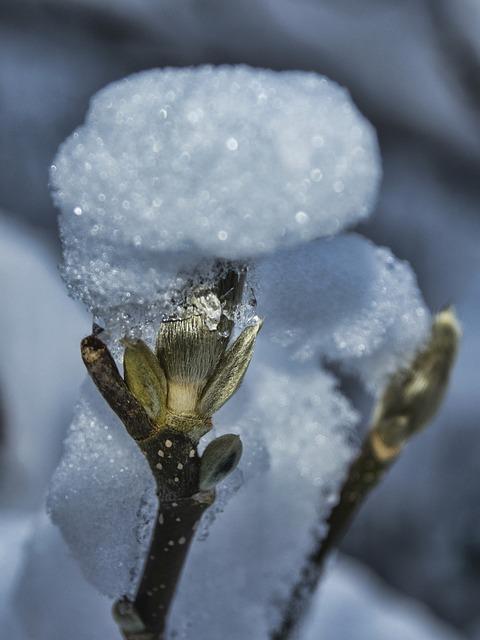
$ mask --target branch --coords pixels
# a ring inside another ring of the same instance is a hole
[[[409,439],[429,422],[437,411],[446,390],[450,373],[456,354],[460,333],[460,329],[453,311],[449,309],[435,316],[429,340],[423,350],[418,353],[408,367],[396,373],[388,383],[374,411],[373,425],[358,456],[351,466],[341,491],[339,501],[332,511],[327,522],[328,532],[325,538],[318,538],[301,571],[299,578],[293,588],[283,614],[281,623],[271,636],[271,640],[287,640],[294,637],[306,614],[321,577],[326,557],[339,543],[347,531],[353,517],[372,489],[378,485],[383,475],[399,456]]]
[[[92,334],[81,341],[81,355],[88,372],[104,398],[126,427],[129,434],[136,440],[141,440],[148,437],[152,431],[152,425],[145,410],[130,392],[119,372],[114,360],[107,347],[96,335]]]
[[[140,444],[150,465],[156,481],[160,504],[150,545],[141,580],[134,601],[123,599],[114,604],[114,615],[126,640],[159,640],[164,639],[168,614],[196,528],[203,513],[214,501],[214,491],[200,491],[201,461],[191,440],[184,435],[167,430]]]

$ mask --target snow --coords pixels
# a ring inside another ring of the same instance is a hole
[[[461,171],[455,171],[440,164],[435,153],[428,153],[421,149],[413,150],[406,143],[399,143],[384,154],[384,183],[378,206],[379,213],[368,230],[373,239],[394,248],[396,253],[413,264],[422,289],[431,307],[438,309],[450,303],[455,304],[464,297],[466,289],[475,273],[473,266],[478,264],[478,239],[480,235],[480,221],[478,215],[478,190],[477,181]]]
[[[72,406],[84,371],[78,355],[80,340],[88,329],[88,319],[74,303],[66,297],[62,283],[46,245],[34,238],[22,227],[9,221],[0,210],[0,297],[3,302],[0,317],[0,404],[5,432],[2,455],[0,501],[1,506],[29,507],[38,506],[60,455],[60,442],[72,411]]]
[[[118,630],[111,614],[111,602],[101,595],[84,580],[77,564],[70,554],[57,528],[52,525],[45,514],[33,514],[27,522],[29,533],[27,540],[23,539],[21,547],[13,540],[10,549],[14,552],[19,549],[21,557],[21,565],[16,580],[11,586],[11,591],[4,619],[0,619],[3,629],[12,629],[12,635],[5,636],[17,640],[50,640],[54,638],[61,640],[98,640],[102,638],[117,638]]]
[[[327,359],[340,362],[344,368],[357,373],[371,389],[377,389],[384,384],[386,376],[408,361],[426,336],[431,320],[419,292],[414,274],[408,264],[397,260],[388,249],[375,247],[371,242],[354,233],[329,239],[324,239],[297,249],[282,251],[261,261],[256,271],[258,287],[258,311],[268,319],[263,330],[272,340],[285,346],[296,359],[303,360],[321,356]]]
[[[61,209],[60,223],[65,255],[63,274],[73,293],[93,309],[158,296],[165,282],[181,267],[192,267],[203,256],[243,260],[338,231],[367,216],[373,205],[380,174],[377,142],[372,128],[354,107],[347,92],[321,75],[303,72],[276,72],[245,67],[208,67],[153,70],[130,76],[103,89],[92,99],[85,124],[75,131],[61,147],[50,172],[55,201]],[[131,269],[132,264],[141,265],[141,269]]]
[[[383,584],[370,572],[359,564],[345,557],[340,557],[339,561],[329,568],[312,604],[312,608],[301,634],[301,640],[349,640],[353,637],[357,640],[443,640],[459,640],[460,636],[432,616],[424,606],[397,595]]]
[[[64,11],[65,0],[38,1],[35,12],[27,12],[20,2],[5,0],[10,18],[2,24],[0,67],[2,102],[2,203],[36,224],[54,224],[55,216],[47,196],[46,169],[60,140],[80,122],[89,96],[102,85],[133,70],[161,64],[195,64],[206,60],[245,61],[253,65],[316,69],[350,88],[357,104],[379,128],[383,156],[394,148],[403,147],[401,163],[390,162],[376,221],[367,231],[382,245],[394,247],[395,254],[411,260],[432,309],[461,299],[474,270],[473,261],[478,253],[478,196],[472,183],[470,203],[464,199],[479,153],[478,122],[462,88],[468,87],[463,65],[453,65],[455,49],[444,36],[453,35],[479,50],[476,23],[479,2],[435,3],[447,13],[442,26],[431,23],[432,3],[420,0],[401,3],[355,2],[348,0],[328,1],[248,0],[247,7],[230,3],[160,2],[149,0],[68,0],[75,11],[83,4],[96,10],[74,19]],[[477,466],[478,416],[475,364],[478,352],[470,339],[476,333],[475,315],[465,333],[459,364],[471,362],[458,379],[455,375],[447,413],[412,445],[384,482],[382,502],[372,503],[372,514],[386,523],[377,534],[369,520],[365,543],[376,566],[388,561],[392,569],[388,578],[424,598],[465,624],[478,612],[478,573],[468,554],[478,549],[478,527],[470,523],[479,499],[472,481]],[[21,369],[38,420],[23,422],[32,434],[21,442],[41,460],[58,456],[62,427],[46,401],[38,399],[43,387],[26,378],[25,362],[17,358],[8,378]],[[77,632],[92,640],[98,624],[79,611],[59,636],[73,638]],[[444,168],[433,180],[415,160],[415,148],[425,149],[432,143],[434,160]],[[55,381],[55,407],[61,397],[65,415],[72,405],[73,384],[69,373]],[[12,344],[21,344],[16,332],[17,322],[25,343],[35,334],[15,317],[7,328],[6,353],[11,363]],[[11,483],[10,496],[42,493],[32,464],[27,465],[33,481]],[[59,358],[69,349],[80,374],[77,344],[81,331],[70,338],[54,356]],[[61,306],[49,320],[56,332],[69,330],[68,300],[64,300],[65,321],[57,321]],[[404,553],[389,553],[399,530],[405,530]],[[48,567],[54,568],[62,541],[57,535]],[[30,323],[56,305],[48,303],[36,306]],[[10,435],[7,462],[21,425],[17,420]],[[33,602],[46,599],[41,580],[39,589],[31,592]],[[115,635],[114,627],[98,634],[103,638]],[[32,278],[36,292],[44,286],[41,279]],[[21,638],[1,625],[5,637]],[[31,358],[28,369],[36,368],[41,359]],[[58,370],[71,371],[63,358]],[[262,332],[265,340],[270,330],[268,320]],[[49,640],[54,634],[43,629],[41,633]],[[239,391],[247,399],[247,385]],[[90,624],[90,633],[78,630]],[[67,590],[59,587],[56,599]],[[411,525],[422,517],[418,529]],[[324,354],[320,346],[313,356]],[[465,307],[459,309],[464,322]],[[83,610],[93,612],[92,603]],[[129,21],[117,21],[120,14]]]
[[[86,583],[57,530],[43,514],[20,520],[13,514],[3,515],[0,530],[9,552],[10,566],[14,563],[19,567],[16,578],[12,580],[11,573],[3,571],[0,580],[3,608],[0,608],[0,625],[6,637],[22,640],[50,640],[54,637],[60,640],[93,640],[117,637],[118,631],[111,615],[111,603]],[[356,640],[401,640],[405,638],[419,640],[459,640],[459,636],[438,621],[423,607],[388,589],[363,566],[343,556],[329,565],[325,578],[316,594],[312,611],[298,640],[315,640],[320,637],[329,640],[350,640],[354,628]],[[8,538],[3,535],[8,529],[11,533]],[[217,614],[223,616],[219,608]]]
[[[83,386],[80,400],[64,446],[64,454],[51,482],[47,507],[54,523],[59,526],[66,541],[81,564],[85,576],[103,593],[112,597],[133,592],[141,569],[153,518],[158,506],[154,481],[145,459],[136,444],[99,394],[91,381],[87,380]]]
[[[12,510],[2,510],[0,517],[0,565],[2,568],[2,573],[0,581],[0,624],[7,615],[8,615],[12,591],[23,560],[23,547],[26,540],[31,533],[31,525],[29,519],[19,512]]]

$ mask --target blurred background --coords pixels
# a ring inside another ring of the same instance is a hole
[[[480,0],[223,0],[0,0],[0,462],[0,513],[40,510],[49,477],[60,454],[62,440],[83,374],[78,352],[78,338],[89,329],[89,317],[67,297],[56,271],[60,248],[54,208],[48,191],[48,171],[58,145],[83,121],[90,97],[105,84],[136,71],[155,67],[231,63],[281,69],[314,70],[348,87],[356,104],[377,129],[383,158],[384,179],[376,211],[358,230],[412,264],[427,303],[433,311],[453,302],[464,326],[464,341],[448,397],[434,425],[416,439],[368,501],[343,543],[343,551],[373,572],[388,587],[419,602],[464,638],[480,638],[480,489],[479,479],[480,441],[479,373],[480,341]],[[7,535],[0,537],[0,560],[8,555]],[[0,531],[17,531],[1,516]],[[365,399],[356,393],[356,402],[366,407]]]

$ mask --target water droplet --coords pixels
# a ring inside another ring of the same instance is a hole
[[[219,239],[219,240],[224,241],[228,238],[228,234],[227,231],[223,230],[220,230],[217,235]]]
[[[307,213],[303,211],[298,211],[295,215],[295,219],[297,223],[301,224],[305,224],[309,221],[309,217]]]
[[[73,210],[74,214],[77,216],[81,216],[83,211],[82,212],[82,208],[78,206],[76,206]]]
[[[315,182],[319,182],[321,181],[323,177],[323,172],[318,168],[314,168],[310,173],[311,180]]]
[[[226,146],[229,150],[234,151],[236,151],[238,148],[238,141],[233,137],[229,137],[226,142]]]

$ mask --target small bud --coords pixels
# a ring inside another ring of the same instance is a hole
[[[155,355],[141,339],[133,341],[124,339],[125,350],[124,355],[124,376],[126,384],[133,395],[144,408],[151,420],[157,424],[161,423],[166,411],[167,393],[167,383],[165,375]]]
[[[213,488],[235,469],[242,455],[242,444],[240,438],[236,435],[228,434],[220,437],[212,441],[205,450],[201,459],[200,474],[200,481],[199,486],[202,491],[206,491]]]
[[[372,434],[372,442],[379,456],[384,459],[395,456],[411,435],[419,431],[433,418],[441,403],[447,387],[450,373],[456,354],[461,331],[453,309],[449,308],[437,314],[433,320],[430,337],[425,347],[417,354],[409,367],[394,374],[387,386],[374,412]]]
[[[115,603],[112,610],[113,616],[115,621],[120,627],[125,634],[132,634],[145,633],[146,629],[144,624],[136,610],[133,603],[126,598],[123,598]]]

